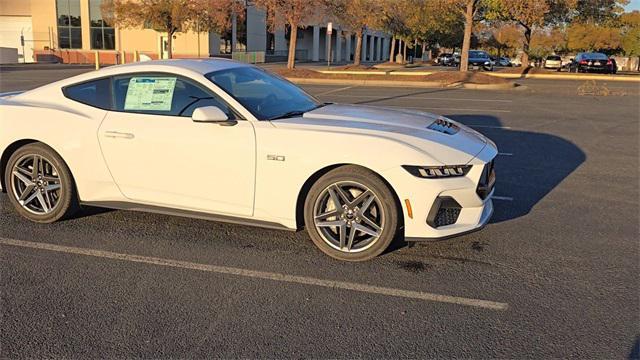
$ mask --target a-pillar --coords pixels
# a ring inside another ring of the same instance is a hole
[[[314,25],[316,26],[313,26],[313,33],[312,54],[312,61],[319,61],[319,51],[320,33],[320,29],[318,25]]]

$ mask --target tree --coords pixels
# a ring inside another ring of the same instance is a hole
[[[332,0],[327,2],[328,7],[330,14],[336,18],[341,25],[356,33],[356,46],[354,54],[354,65],[360,65],[361,61],[362,47],[362,39],[364,31],[367,27],[376,27],[380,20],[380,14],[382,11],[382,7],[379,1],[375,0]]]
[[[464,18],[464,29],[462,46],[460,64],[460,71],[464,72],[468,71],[468,58],[471,45],[473,30],[473,25],[476,20],[476,16],[482,13],[482,6],[485,0],[440,0],[440,6],[442,6],[443,11],[450,12],[456,12]]]
[[[303,27],[313,22],[321,19],[324,15],[324,0],[253,0],[255,5],[266,10],[267,16],[267,22],[272,29],[280,28],[286,25],[290,25],[290,39],[289,44],[287,68],[292,70],[295,66],[295,59],[297,43],[297,35],[299,27]]]
[[[378,24],[381,29],[393,36],[390,48],[390,55],[389,57],[391,62],[395,62],[396,43],[398,39],[403,38],[408,33],[406,21],[407,12],[405,6],[408,1],[386,0],[381,3],[381,15]]]
[[[242,13],[242,3],[235,0],[108,0],[103,3],[102,8],[105,20],[120,28],[133,28],[148,27],[167,34],[168,57],[173,58],[172,50],[173,36],[176,32],[196,31],[215,31],[220,32],[230,27],[231,12]]]
[[[510,21],[515,23],[522,27],[524,36],[522,64],[527,67],[529,63],[529,53],[532,36],[533,27],[545,25],[545,15],[550,11],[549,7],[548,0],[487,0],[488,4],[488,18],[503,21]]]
[[[504,55],[512,56],[516,55],[516,50],[519,49],[523,41],[523,37],[522,33],[514,24],[499,22],[491,24],[492,26],[487,29],[484,41],[484,46],[496,49],[496,54],[499,58]]]
[[[568,27],[568,47],[574,51],[601,51],[609,53],[617,52],[621,45],[620,29],[605,25],[600,25],[593,23],[583,23],[577,22]]]
[[[633,11],[622,15],[620,19],[621,27],[621,47],[623,50],[625,55],[630,56],[640,56],[640,11]]]
[[[619,15],[623,13],[625,5],[629,4],[629,0],[575,0],[575,17],[573,18],[574,22],[597,24],[606,24],[611,25],[611,22],[616,20]]]

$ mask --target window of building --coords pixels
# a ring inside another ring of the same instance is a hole
[[[89,0],[90,25],[91,47],[93,49],[100,49],[111,50],[115,49],[115,29],[103,19],[101,5],[102,7],[103,0]]]
[[[59,48],[66,49],[82,49],[82,44],[81,17],[80,12],[80,0],[56,0],[58,38]]]

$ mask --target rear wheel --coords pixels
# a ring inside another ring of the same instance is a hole
[[[305,202],[304,218],[306,227],[315,245],[326,254],[336,259],[350,261],[363,261],[371,259],[382,253],[392,242],[398,230],[399,211],[394,196],[388,186],[373,172],[356,166],[345,166],[333,170],[321,177],[311,188]]]
[[[50,148],[43,144],[35,143],[26,145],[19,149],[10,157],[5,170],[5,182],[10,200],[20,215],[32,221],[40,223],[51,223],[72,215],[78,210],[78,202],[72,177],[68,168],[62,159]]]

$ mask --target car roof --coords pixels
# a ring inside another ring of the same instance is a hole
[[[154,71],[153,67],[172,67],[190,70],[201,74],[205,74],[216,71],[239,67],[250,66],[250,65],[227,59],[221,58],[210,58],[206,59],[181,59],[159,60],[155,60],[131,63],[111,67],[110,69],[116,70],[117,69],[124,73],[134,70],[135,71]]]
[[[150,72],[161,72],[174,74],[189,77],[195,77],[199,75],[204,75],[216,71],[242,67],[252,67],[253,65],[243,63],[231,60],[218,58],[212,58],[210,59],[181,59],[145,61],[106,67],[96,71],[91,71],[45,85],[25,92],[15,97],[16,100],[25,99],[40,100],[47,97],[47,94],[58,94],[60,89],[64,87],[84,82],[111,76],[117,76],[131,73]]]

